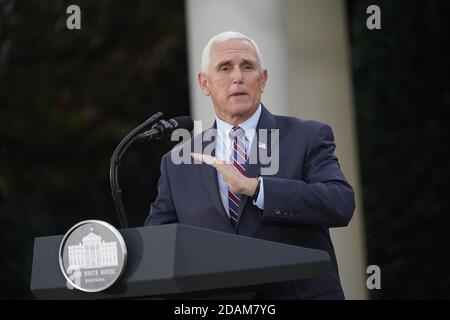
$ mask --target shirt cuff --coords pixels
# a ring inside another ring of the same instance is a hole
[[[255,205],[262,210],[264,210],[264,193],[263,178],[261,178],[260,181],[260,188],[258,196],[256,200],[253,200],[253,204]]]

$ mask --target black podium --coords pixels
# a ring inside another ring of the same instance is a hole
[[[257,239],[179,224],[168,225],[123,229],[119,230],[126,243],[128,254],[125,270],[120,279],[111,287],[102,292],[88,293],[74,289],[69,290],[59,267],[58,251],[63,235],[35,238],[31,283],[31,290],[36,299],[101,299],[134,298],[169,299],[251,299],[262,284],[319,277],[324,274],[330,263],[328,252]]]

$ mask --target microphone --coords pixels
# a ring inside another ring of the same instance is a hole
[[[166,121],[166,120],[162,119],[153,125],[151,129],[140,134],[135,137],[134,141],[145,140],[149,141],[154,139],[161,140],[170,135],[174,130],[182,128],[192,132],[194,126],[193,121],[190,117],[186,116],[180,116],[172,119]]]
[[[145,128],[156,123],[163,118],[163,114],[160,112],[158,112],[130,132],[126,136],[119,144],[116,148],[111,158],[110,163],[110,178],[111,192],[122,228],[128,228],[128,223],[125,211],[122,200],[122,191],[119,186],[119,181],[118,168],[122,158],[127,149],[134,141],[135,136]]]

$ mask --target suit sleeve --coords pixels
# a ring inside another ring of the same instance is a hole
[[[327,125],[322,124],[314,131],[307,148],[304,171],[305,173],[304,180],[298,180],[264,176],[264,196],[265,202],[263,216],[264,220],[273,220],[305,224],[324,225],[330,227],[339,227],[348,225],[355,209],[354,193],[352,188],[347,182],[341,170],[337,159],[334,155],[335,144],[332,129]]]
[[[178,222],[176,213],[172,198],[172,195],[169,180],[167,172],[167,155],[164,155],[161,161],[161,174],[158,183],[158,194],[156,200],[152,203],[150,208],[150,212],[144,224],[145,226],[153,225],[157,225],[174,223]]]

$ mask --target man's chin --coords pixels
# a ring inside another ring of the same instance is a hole
[[[251,116],[256,110],[259,104],[255,106],[253,105],[248,102],[246,103],[231,104],[228,109],[230,113],[234,116],[247,118]]]
[[[235,106],[242,106],[243,108],[248,107],[253,103],[250,102],[252,102],[249,96],[247,95],[241,95],[237,96],[231,96],[229,100],[230,104],[234,105]]]
[[[230,107],[230,111],[231,109],[233,113],[237,115],[241,115],[246,114],[252,111],[254,108],[252,105],[247,102],[248,103],[233,103]]]

